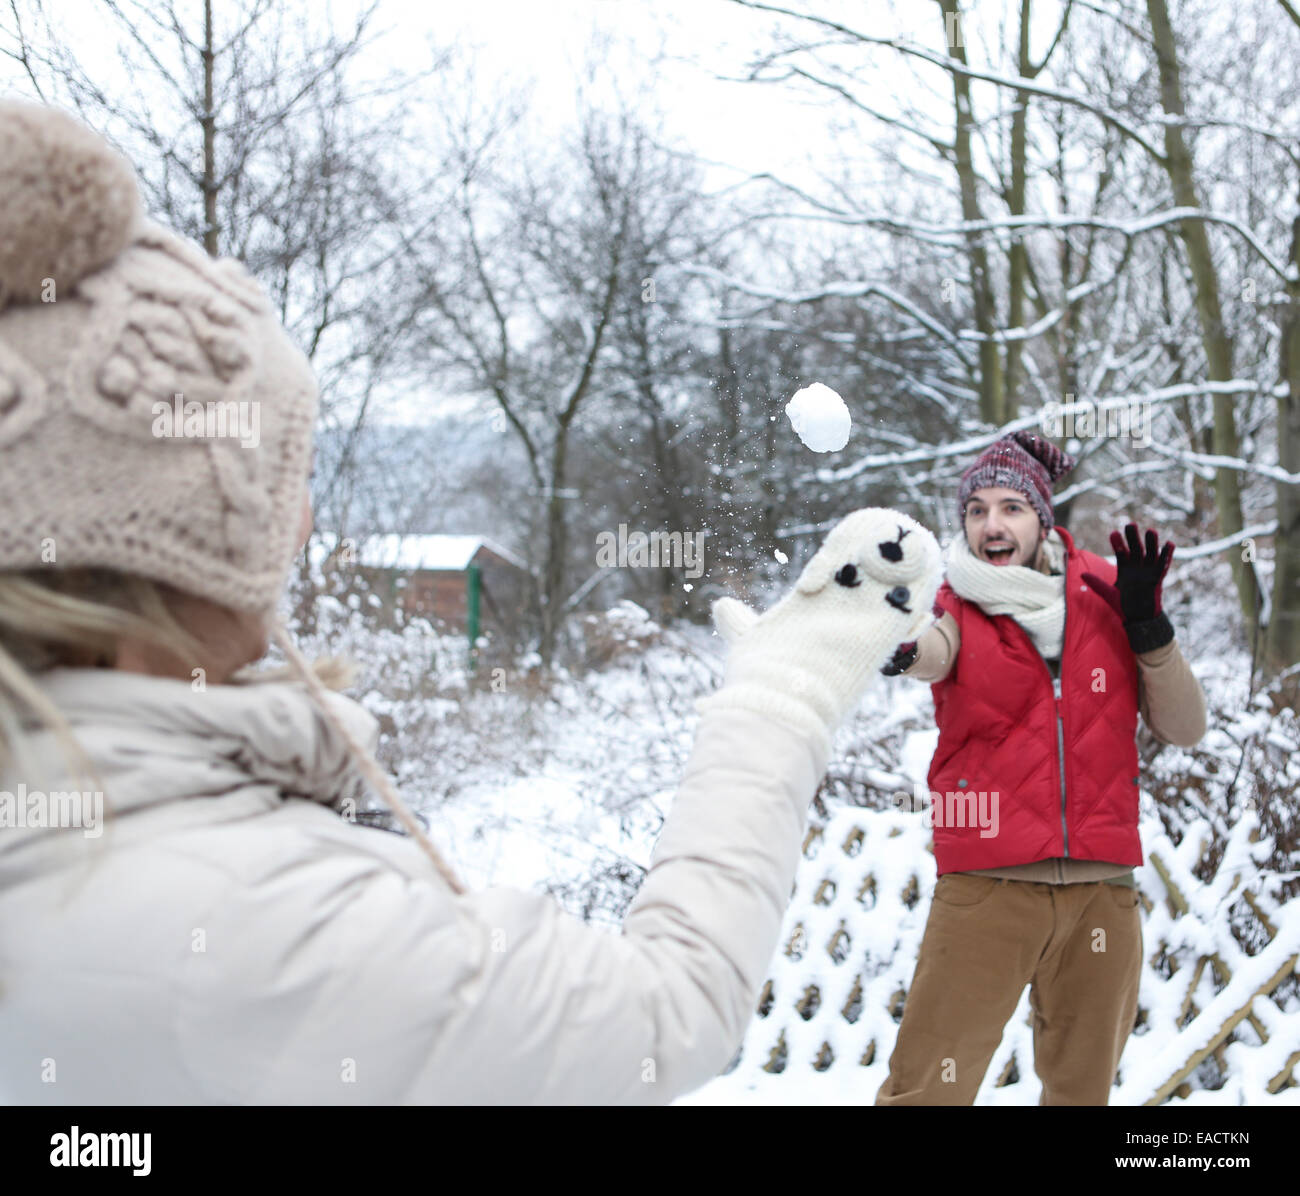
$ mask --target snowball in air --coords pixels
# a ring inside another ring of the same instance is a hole
[[[784,564],[788,563],[788,557],[781,549],[775,549],[774,554],[775,558],[780,564]]]
[[[815,452],[833,452],[844,448],[848,441],[851,423],[850,414],[843,400],[835,391],[821,383],[815,383],[796,392],[784,409],[794,430],[806,447]]]

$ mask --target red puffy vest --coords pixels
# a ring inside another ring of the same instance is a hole
[[[1115,567],[1094,554],[1076,549],[1068,531],[1057,529],[1067,550],[1064,644],[1058,683],[1025,630],[1009,615],[990,616],[943,584],[936,602],[959,622],[961,639],[958,657],[948,677],[932,686],[939,737],[928,775],[938,873],[1016,865],[1060,856],[1138,866],[1143,860],[1138,832],[1139,791],[1136,728],[1138,709],[1138,669],[1118,615],[1081,580],[1086,571],[1114,583]]]

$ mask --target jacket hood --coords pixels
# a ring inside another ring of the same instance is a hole
[[[189,682],[100,669],[55,669],[39,677],[38,683],[64,716],[95,770],[92,781],[109,824],[175,803],[256,793],[264,804],[290,797],[308,798],[341,810],[358,808],[366,789],[343,742],[298,682],[252,682],[194,688]],[[85,787],[55,734],[42,726],[23,737],[23,755],[0,771],[0,862],[37,836],[50,833],[37,814],[13,814],[30,794]],[[355,737],[372,752],[378,739],[378,723],[363,707],[332,692],[327,699]],[[90,794],[83,803],[88,810],[95,805]]]

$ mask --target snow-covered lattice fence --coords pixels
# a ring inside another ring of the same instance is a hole
[[[1280,906],[1271,897],[1257,861],[1267,856],[1267,845],[1258,842],[1258,819],[1248,811],[1232,828],[1213,880],[1203,884],[1193,872],[1211,839],[1208,833],[1189,833],[1175,846],[1154,818],[1142,827],[1148,862],[1138,873],[1145,916],[1143,928],[1145,955],[1138,1028],[1122,1063],[1121,1081],[1112,1104],[1156,1104],[1173,1097],[1192,1098],[1210,1095],[1192,1088],[1200,1069],[1216,1074],[1239,1103],[1260,1103],[1289,1088],[1292,1099],[1297,1095],[1295,1069],[1300,1060],[1300,1010],[1280,1008],[1272,996],[1295,970],[1300,949],[1300,906],[1295,902]],[[1248,955],[1231,929],[1234,919],[1249,918],[1267,940],[1260,949]]]
[[[929,831],[916,813],[842,806],[810,830],[778,951],[735,1066],[683,1103],[871,1103],[883,1083],[935,886]],[[1111,1104],[1159,1103],[1178,1097],[1198,1103],[1300,1103],[1294,1068],[1300,1060],[1300,1008],[1282,1008],[1271,996],[1295,969],[1300,941],[1300,903],[1280,906],[1270,898],[1258,863],[1267,845],[1251,841],[1259,822],[1248,812],[1233,828],[1212,881],[1200,882],[1193,872],[1211,834],[1187,833],[1176,847],[1154,813],[1141,826],[1148,861],[1136,873],[1142,903],[1144,954],[1137,1024],[1124,1054]],[[988,1068],[976,1104],[1036,1104],[1041,1088],[1033,1069],[1033,1043],[1027,987]],[[1239,944],[1231,923],[1243,917],[1256,918],[1264,946],[1249,955]]]

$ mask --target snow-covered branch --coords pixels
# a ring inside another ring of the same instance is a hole
[[[1131,238],[1189,220],[1198,220],[1228,228],[1242,238],[1266,266],[1282,280],[1287,280],[1289,267],[1269,252],[1252,231],[1234,217],[1198,208],[1174,208],[1128,219],[1117,219],[1069,213],[1050,213],[1000,217],[983,220],[935,224],[878,214],[846,212],[817,201],[793,185],[774,179],[778,184],[818,208],[819,212],[776,211],[762,214],[761,219],[826,221],[845,225],[874,227],[905,235],[922,242],[953,249],[963,249],[970,234],[986,232],[1011,234],[1008,239],[1047,229],[1090,228]]]
[[[1079,284],[1069,290],[1062,305],[1048,312],[1029,327],[1002,329],[989,336],[974,330],[962,330],[958,334],[961,339],[977,342],[987,340],[1002,344],[1012,341],[1026,341],[1037,337],[1059,324],[1079,301],[1110,286],[1122,274],[1123,262],[1120,267],[1105,278]]]
[[[1149,448],[1161,455],[1177,461],[1187,467],[1199,467],[1208,471],[1210,476],[1219,469],[1228,469],[1240,472],[1256,474],[1287,485],[1300,485],[1300,473],[1292,474],[1278,467],[1251,463],[1235,457],[1200,453],[1189,450],[1176,449],[1154,442]]]
[[[1182,560],[1209,556],[1238,545],[1248,538],[1273,535],[1277,530],[1277,520],[1246,526],[1240,531],[1225,537],[1185,548],[1180,545],[1176,551],[1177,559]]]
[[[864,44],[881,46],[935,65],[953,74],[1007,88],[1015,92],[1032,94],[1089,112],[1139,145],[1157,162],[1164,162],[1164,155],[1142,131],[1122,115],[1085,96],[1032,81],[1022,76],[1008,76],[992,71],[975,68],[916,43],[900,38],[866,34],[824,17],[754,0],[731,0],[744,7],[764,11],[813,23]]]
[[[1242,378],[1228,382],[1184,383],[1095,402],[1084,400],[1061,404],[1008,422],[997,429],[939,446],[922,446],[905,452],[869,455],[839,469],[818,469],[802,480],[832,483],[852,479],[872,470],[977,453],[1004,436],[1021,429],[1042,429],[1045,419],[1090,413],[1095,416],[1099,425],[1104,424],[1107,411],[1131,410],[1143,403],[1155,404],[1205,394],[1233,394],[1256,393],[1261,389],[1257,383]],[[1161,451],[1154,443],[1146,447]],[[1242,461],[1241,467],[1251,469]]]
[[[1139,475],[1167,472],[1175,468],[1174,464],[1163,459],[1154,461],[1131,462],[1104,476],[1084,480],[1067,487],[1054,496],[1054,503],[1063,504],[1073,499],[1124,478]]]
[[[744,294],[767,301],[751,311],[756,314],[772,303],[799,305],[831,298],[865,298],[875,295],[906,312],[920,324],[949,345],[967,365],[972,364],[957,337],[902,294],[885,285],[866,281],[829,283],[808,291],[796,292],[758,286],[732,277],[712,267],[696,265],[683,265],[677,268],[684,273],[712,279]],[[732,318],[744,319],[744,313],[734,313]]]

